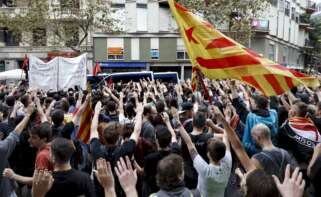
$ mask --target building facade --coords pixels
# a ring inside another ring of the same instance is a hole
[[[304,0],[273,0],[270,7],[266,10],[268,11],[262,15],[262,19],[253,20],[253,24],[254,36],[249,47],[269,58],[285,66],[296,69],[302,69],[308,64],[307,59],[309,56],[309,51],[313,49],[310,41],[309,40],[309,33],[312,29],[310,25],[309,17],[315,10],[315,5],[313,2]],[[260,25],[261,22],[264,25]]]
[[[172,17],[167,0],[162,1],[152,0],[124,1],[126,0],[114,0],[111,7],[116,10],[115,16],[120,22],[121,27],[124,33],[119,35],[104,33],[95,33],[93,39],[93,48],[95,61],[100,63],[101,67],[107,72],[137,71],[138,70],[149,70],[158,72],[171,71],[177,72],[181,78],[187,78],[191,77],[191,64],[183,42],[177,30],[177,26],[175,21]]]
[[[56,39],[52,32],[47,28],[41,29],[41,34],[38,32],[22,32],[19,36],[19,38],[15,37],[8,29],[7,27],[0,27],[0,71],[9,70],[19,68],[22,64],[25,56],[33,55],[44,60],[49,60],[54,57],[57,56],[73,57],[78,55],[79,53],[74,51],[70,48],[58,46],[54,45],[52,41]],[[11,14],[23,12],[28,8],[28,1],[24,0],[2,0],[0,3],[0,13]],[[92,41],[91,36],[88,36],[81,46],[81,51],[88,52],[88,67],[92,68]],[[64,0],[48,0],[48,9],[52,9],[53,6],[64,6]],[[76,8],[80,8],[80,9],[86,5],[86,0],[74,0]],[[76,33],[75,35],[74,40],[79,40],[81,35],[78,32],[78,37]],[[26,43],[25,40],[31,41]]]
[[[94,34],[93,39],[94,60],[100,63],[103,68],[108,72],[115,71],[145,70],[160,71],[177,71],[182,78],[189,78],[191,74],[191,65],[182,40],[177,30],[177,27],[169,9],[167,1],[154,1],[140,0],[134,1],[114,0],[112,5],[118,14],[117,16],[122,20],[123,29],[126,33],[122,35],[117,35],[105,33]],[[265,13],[258,19],[253,19],[252,25],[253,31],[253,35],[249,43],[249,47],[268,58],[290,68],[301,69],[305,67],[307,51],[311,49],[308,38],[310,27],[309,20],[306,20],[305,15],[315,11],[312,7],[313,5],[311,1],[303,0],[273,0]]]

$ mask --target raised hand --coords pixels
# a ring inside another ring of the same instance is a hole
[[[300,173],[299,170],[298,166],[291,175],[290,174],[290,167],[289,163],[286,167],[284,180],[282,184],[279,179],[274,175],[272,175],[278,189],[283,197],[302,197],[304,192],[305,184],[305,180],[303,180],[301,171]]]
[[[144,104],[141,103],[137,104],[136,109],[136,113],[142,114],[144,109],[143,105]]]
[[[53,184],[54,180],[51,174],[48,170],[39,170],[41,171],[35,170],[33,178],[32,191],[32,196],[35,197],[44,197],[46,194],[51,188]]]
[[[175,107],[171,107],[170,111],[171,109],[171,113],[174,119],[179,120],[179,116],[178,111]]]
[[[27,108],[26,112],[29,116],[30,115],[35,111],[35,104],[34,103],[30,103]]]
[[[101,158],[96,161],[97,171],[95,171],[95,174],[97,178],[99,183],[100,183],[103,188],[109,190],[114,188],[114,179],[110,163],[108,162],[104,159]]]
[[[166,112],[162,112],[164,113],[161,113],[161,117],[162,119],[165,123],[169,123],[170,121],[169,116]]]
[[[213,107],[213,111],[215,115],[215,120],[216,118],[217,122],[221,122],[225,121],[225,117],[224,116],[218,107],[214,106]]]
[[[126,163],[123,158],[119,158],[121,159],[117,162],[117,167],[115,167],[115,171],[119,179],[121,186],[125,192],[126,194],[126,196],[135,196],[132,194],[136,193],[137,195],[136,191],[137,175],[136,170],[133,170],[131,162],[128,157],[127,155],[126,158]]]

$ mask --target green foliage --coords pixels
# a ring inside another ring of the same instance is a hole
[[[206,19],[211,23],[220,28],[222,25],[227,24],[229,33],[234,39],[242,43],[247,42],[251,34],[251,20],[259,17],[269,4],[269,0],[179,0],[179,2],[190,9],[194,12],[200,13]]]
[[[87,0],[85,5],[80,6],[79,0],[60,0],[61,4],[47,3],[54,1],[38,0],[17,0],[14,5],[18,7],[6,8],[0,8],[0,26],[5,27],[24,43],[35,47],[41,43],[60,47],[69,47],[76,51],[80,51],[81,50],[80,46],[86,41],[89,35],[89,32],[96,31],[119,31],[116,27],[117,21],[111,18],[111,13],[110,4],[104,1],[98,0]],[[45,43],[34,40],[43,36],[43,32],[47,32],[45,36],[52,36]],[[39,29],[47,30],[45,31],[39,31]],[[41,33],[41,35],[37,35],[37,33]]]

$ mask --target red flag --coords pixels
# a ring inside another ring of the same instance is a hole
[[[22,66],[21,65],[21,69],[25,69],[24,70],[28,69],[29,64],[29,60],[26,54],[25,55]]]
[[[111,75],[108,81],[108,86],[111,90],[113,86],[113,82],[112,77]]]
[[[93,72],[93,76],[95,76],[100,72],[102,72],[101,69],[100,65],[97,61],[96,64],[94,67]]]

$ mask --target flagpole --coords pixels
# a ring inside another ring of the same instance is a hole
[[[198,80],[202,87],[204,91],[204,97],[205,95],[210,103],[211,101],[211,96],[210,98],[208,90],[202,78],[202,76],[200,72],[200,70],[198,70],[196,71]]]
[[[107,78],[111,76],[111,74],[110,74],[106,76],[96,85],[99,86],[100,86]]]

